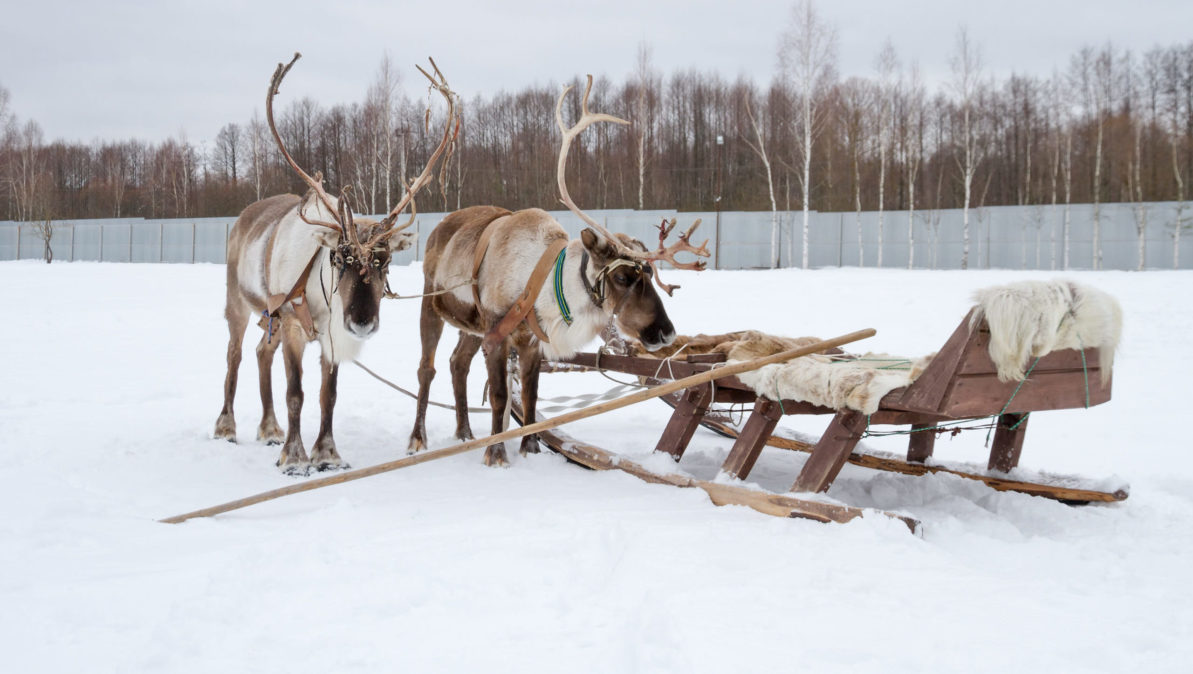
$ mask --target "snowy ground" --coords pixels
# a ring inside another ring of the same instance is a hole
[[[906,512],[925,523],[922,539],[882,517],[837,526],[770,518],[743,508],[714,508],[701,492],[648,485],[623,474],[587,472],[547,453],[523,460],[512,447],[509,470],[486,469],[476,452],[176,526],[154,520],[294,483],[273,467],[278,450],[252,441],[260,412],[252,353],[246,349],[237,404],[240,445],[209,439],[221,400],[226,332],[222,318],[223,268],[219,266],[0,263],[5,364],[0,369],[0,427],[6,452],[0,482],[0,647],[7,672],[28,672],[699,671],[921,672],[926,671],[1187,671],[1193,652],[1193,468],[1182,400],[1192,379],[1193,272],[1071,273],[1118,296],[1125,309],[1126,327],[1110,404],[1032,416],[1022,466],[1130,481],[1132,497],[1122,504],[1075,508],[1023,495],[998,493],[951,476],[910,478],[847,466],[828,496],[850,503]],[[753,328],[781,334],[830,336],[873,326],[879,335],[856,347],[916,356],[939,348],[963,315],[974,288],[1041,275],[1007,272],[918,272],[849,270],[671,273],[684,287],[666,304],[681,333]],[[357,468],[403,456],[414,404],[347,365],[341,375],[335,430],[341,453]],[[418,351],[416,301],[387,301],[381,331],[363,354],[364,363],[412,387]],[[648,454],[670,410],[653,401],[567,429],[573,435],[639,458]],[[787,489],[804,456],[768,449],[751,479],[771,489]],[[729,442],[700,430],[681,468],[704,477],[727,453]],[[983,431],[936,443],[942,460],[983,460]],[[307,351],[305,440],[312,444],[318,422],[316,349]],[[606,381],[587,375],[549,375],[543,396],[604,389]],[[452,414],[432,408],[428,429],[436,447],[451,444]],[[446,359],[455,340],[449,329],[443,340],[433,398],[449,400]],[[395,268],[393,287],[414,293],[421,269]],[[823,419],[782,425],[796,433],[817,433]],[[867,447],[898,452],[904,442],[885,438]],[[477,366],[471,391],[478,405],[481,379]],[[280,361],[274,391],[284,391]]]

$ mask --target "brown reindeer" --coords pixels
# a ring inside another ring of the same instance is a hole
[[[272,103],[282,80],[299,56],[286,65],[279,64],[271,80],[265,106],[268,125],[286,161],[310,188],[306,196],[278,195],[253,203],[241,213],[230,233],[227,256],[227,294],[225,314],[230,334],[223,405],[213,435],[236,442],[236,428],[233,407],[244,332],[251,318],[257,316],[264,331],[256,350],[263,412],[256,439],[273,445],[284,441],[274,413],[271,380],[273,356],[280,343],[287,377],[288,431],[277,464],[287,474],[305,474],[312,467],[318,470],[348,467],[337,452],[331,431],[339,362],[354,359],[363,344],[379,328],[379,304],[385,292],[388,268],[392,253],[410,247],[415,236],[405,231],[414,221],[413,196],[433,178],[433,166],[450,146],[456,125],[455,96],[432,61],[436,78],[419,68],[449,104],[442,140],[424,169],[390,213],[380,222],[353,216],[346,187],[338,199],[324,191],[320,172],[311,177],[298,166],[284,145],[274,123]],[[309,460],[300,435],[302,355],[308,340],[320,342],[322,378],[320,395],[321,425]],[[409,204],[411,218],[399,227],[394,224]]]
[[[427,447],[425,420],[430,384],[435,374],[434,357],[445,321],[460,330],[460,338],[450,360],[457,421],[456,437],[462,440],[473,438],[467,413],[466,380],[472,358],[484,346],[488,375],[493,434],[503,430],[507,395],[507,357],[512,348],[518,355],[524,409],[529,420],[534,418],[541,356],[566,357],[590,341],[614,318],[622,331],[654,349],[672,342],[676,333],[651,280],[669,293],[675,288],[659,282],[656,262],[665,259],[678,268],[703,269],[704,262],[677,263],[675,253],[685,251],[708,257],[705,245],[695,248],[687,242],[698,221],[669,248],[662,243],[673,226],[660,226],[660,247],[653,252],[627,235],[614,235],[581,211],[570,198],[565,182],[566,157],[572,140],[591,124],[602,121],[629,124],[616,117],[588,112],[591,75],[582,99],[582,116],[571,129],[564,126],[561,109],[570,86],[557,101],[556,120],[563,135],[556,176],[563,203],[588,225],[577,240],[569,241],[565,229],[544,210],[534,208],[513,212],[495,206],[478,206],[451,213],[428,236],[424,266],[426,294],[422,302],[420,328],[422,352],[418,374],[419,386],[416,419],[409,443],[410,453]],[[484,458],[486,465],[507,465],[504,444],[489,445]],[[538,439],[533,434],[522,439],[521,453],[538,452]]]

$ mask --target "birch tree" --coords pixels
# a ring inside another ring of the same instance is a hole
[[[635,136],[635,153],[637,177],[637,210],[644,210],[645,183],[648,160],[648,148],[653,139],[658,102],[657,91],[660,85],[659,78],[652,65],[651,57],[652,51],[648,43],[644,41],[638,44],[634,78],[633,113],[633,129]]]
[[[1175,48],[1165,52],[1162,68],[1163,76],[1162,96],[1165,121],[1164,130],[1168,140],[1171,152],[1171,169],[1176,191],[1171,227],[1172,243],[1172,269],[1179,269],[1181,235],[1185,224],[1184,212],[1186,208],[1184,175],[1181,168],[1180,152],[1183,120],[1188,119],[1193,120],[1193,98],[1184,95],[1192,90],[1183,87],[1193,76],[1193,58],[1187,63],[1182,62],[1182,50]],[[1190,56],[1193,56],[1193,45],[1190,45]]]
[[[795,141],[796,156],[800,169],[797,173],[802,199],[802,268],[806,269],[809,265],[810,192],[812,184],[811,165],[814,142],[820,133],[824,120],[823,95],[835,79],[837,37],[835,29],[826,23],[816,11],[812,0],[800,0],[794,5],[787,31],[781,36],[779,49],[780,67],[784,80],[793,91],[795,104]],[[772,232],[772,265],[778,266],[779,257],[778,240],[779,231],[776,226]]]
[[[752,133],[747,135],[744,140],[748,147],[752,150],[762,163],[765,170],[768,191],[771,207],[771,214],[772,232],[778,231],[779,225],[779,220],[772,169],[772,164],[767,149],[767,134],[763,131],[763,126],[753,112],[753,106],[756,99],[756,94],[752,86],[743,82],[740,86],[741,97],[744,102],[748,120],[751,126]]]
[[[906,130],[903,135],[902,152],[902,161],[906,171],[908,206],[908,269],[914,269],[915,237],[914,224],[916,200],[916,182],[924,154],[925,98],[925,90],[919,74],[918,64],[913,64],[911,70],[908,83],[902,97],[903,113],[903,120]]]
[[[366,98],[366,106],[373,115],[370,143],[372,152],[373,169],[371,174],[380,185],[380,195],[374,194],[374,200],[371,207],[373,213],[379,213],[375,198],[382,195],[386,210],[396,201],[392,197],[394,160],[398,145],[395,138],[396,126],[396,115],[400,90],[400,75],[393,65],[388,52],[383,55],[374,80],[368,91]],[[398,177],[405,183],[404,173]]]
[[[955,95],[961,125],[957,160],[962,179],[963,193],[963,246],[961,268],[968,269],[970,248],[970,207],[975,173],[983,158],[983,149],[978,140],[975,126],[977,113],[976,109],[982,81],[982,64],[980,50],[971,42],[966,27],[961,27],[958,32],[956,40],[956,49],[950,64],[953,76],[951,87]]]
[[[876,109],[876,124],[879,159],[879,175],[877,189],[878,202],[877,213],[877,246],[876,267],[883,267],[884,231],[884,202],[888,153],[891,143],[891,132],[894,103],[898,93],[898,83],[895,78],[899,63],[892,44],[889,39],[884,44],[876,59],[876,70],[878,74],[878,97]]]
[[[262,186],[266,159],[266,149],[265,126],[258,113],[255,109],[248,125],[248,142],[251,155],[252,174],[255,196],[255,200],[260,201],[264,195]]]
[[[838,87],[837,103],[838,107],[836,118],[845,143],[851,166],[852,182],[852,196],[855,212],[855,227],[858,245],[858,266],[863,268],[865,263],[864,248],[864,238],[861,215],[862,211],[861,192],[862,186],[860,166],[866,135],[866,129],[872,101],[872,86],[868,81],[858,78],[851,78]]]

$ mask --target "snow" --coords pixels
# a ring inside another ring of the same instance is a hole
[[[5,363],[0,369],[0,429],[6,451],[0,481],[0,651],[11,672],[269,672],[462,671],[525,672],[928,671],[1186,671],[1193,652],[1193,473],[1183,401],[1193,380],[1191,272],[1085,272],[1066,275],[1110,292],[1124,305],[1126,326],[1110,402],[1097,408],[1033,414],[1021,466],[1131,484],[1131,498],[1120,504],[1077,507],[985,487],[947,474],[912,478],[847,466],[826,497],[845,503],[903,512],[923,521],[923,537],[911,536],[901,523],[874,516],[840,526],[771,518],[742,507],[714,507],[702,492],[648,484],[620,472],[587,472],[548,452],[524,459],[510,443],[510,469],[485,469],[478,451],[183,524],[159,524],[155,520],[295,483],[273,467],[279,449],[253,442],[260,411],[250,329],[237,400],[240,445],[210,439],[222,398],[226,336],[222,313],[224,269],[217,265],[52,264],[0,262]],[[879,333],[855,348],[916,355],[938,350],[964,314],[977,287],[1050,275],[1001,271],[945,272],[835,269],[811,271],[669,272],[684,287],[665,303],[679,331],[687,333],[753,328],[779,334],[830,337],[869,326]],[[357,468],[403,456],[414,404],[351,365],[341,371],[335,433],[341,454]],[[569,434],[646,463],[670,410],[650,401],[565,428]],[[380,333],[366,346],[361,361],[405,387],[416,386],[418,301],[386,301]],[[780,492],[789,488],[805,455],[767,449],[749,482]],[[712,480],[730,442],[699,430],[679,469]],[[303,436],[309,449],[318,426],[318,349],[305,353]],[[602,391],[613,384],[594,374],[545,375],[543,397]],[[940,461],[984,461],[984,431],[936,442]],[[431,407],[427,428],[434,447],[452,445],[452,412]],[[433,400],[451,400],[447,360],[454,342],[449,329],[439,350]],[[419,266],[393,269],[392,287],[411,294],[421,287]],[[827,419],[784,419],[780,428],[801,438],[819,433]],[[872,451],[900,452],[906,440],[874,437],[863,444]],[[479,404],[484,367],[477,361],[471,379],[471,402]],[[280,358],[273,371],[279,414],[284,382]],[[488,415],[473,416],[474,431],[488,430]]]

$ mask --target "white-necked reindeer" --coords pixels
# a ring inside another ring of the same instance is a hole
[[[673,287],[660,282],[655,262],[665,260],[682,269],[703,269],[704,262],[676,263],[675,256],[681,250],[708,257],[705,245],[695,248],[687,242],[698,220],[669,248],[662,244],[672,227],[660,226],[659,249],[649,252],[643,244],[623,234],[614,235],[581,211],[571,200],[565,182],[566,159],[571,142],[589,125],[601,121],[628,124],[624,119],[588,112],[591,75],[582,99],[582,116],[570,130],[563,124],[561,109],[570,87],[559,96],[555,117],[563,136],[556,174],[562,201],[588,225],[579,239],[570,241],[563,227],[542,209],[529,209],[513,212],[495,206],[476,206],[449,214],[428,236],[424,266],[426,294],[422,302],[420,328],[422,346],[416,419],[408,450],[414,452],[426,447],[425,417],[436,349],[445,321],[460,330],[460,339],[450,360],[457,421],[456,438],[472,438],[467,412],[466,378],[473,356],[484,345],[492,410],[492,432],[502,431],[507,392],[507,356],[513,347],[519,356],[523,408],[527,419],[534,419],[541,357],[567,357],[598,335],[614,318],[623,332],[641,341],[650,350],[670,343],[676,334],[651,279],[670,294]],[[508,463],[503,444],[489,445],[483,459],[488,466]],[[536,436],[525,436],[520,447],[522,454],[539,451]]]
[[[233,405],[245,329],[251,319],[258,316],[264,332],[256,350],[263,412],[256,439],[273,445],[284,441],[274,413],[271,380],[273,357],[280,342],[287,378],[288,428],[277,464],[284,472],[305,474],[311,466],[319,470],[348,467],[337,452],[331,431],[339,363],[354,358],[363,344],[379,327],[379,304],[385,292],[390,255],[412,245],[415,236],[405,231],[414,221],[413,196],[433,178],[433,167],[452,142],[457,128],[455,96],[432,60],[435,77],[418,68],[447,101],[448,110],[442,140],[424,169],[392,211],[379,222],[354,216],[345,190],[338,199],[324,191],[320,172],[312,177],[302,170],[287,151],[275,126],[271,104],[284,77],[299,57],[298,53],[288,65],[279,64],[271,80],[265,106],[268,125],[285,160],[310,188],[306,196],[278,195],[253,203],[241,213],[230,233],[227,251],[227,293],[225,314],[229,330],[224,401],[213,435],[235,442],[236,432]],[[320,343],[322,378],[320,394],[321,424],[309,460],[300,437],[302,355],[308,340]],[[411,218],[399,227],[394,224],[407,206],[411,206]]]

